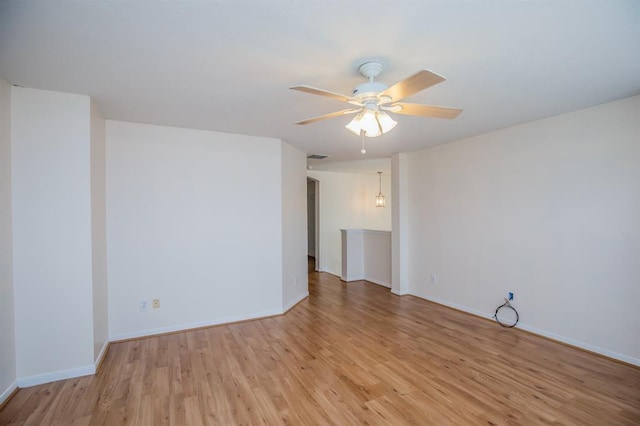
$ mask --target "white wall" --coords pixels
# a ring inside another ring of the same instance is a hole
[[[363,261],[364,279],[371,282],[387,287],[391,287],[392,279],[392,244],[390,231],[375,231],[365,230],[363,233]]]
[[[282,155],[282,173],[281,177],[282,189],[282,289],[282,309],[287,310],[308,295],[307,247],[307,195],[306,156],[303,152],[285,143],[281,143]]]
[[[10,124],[11,118],[11,86],[0,78],[0,404],[6,399],[17,386],[16,379],[15,334],[12,254],[12,225],[11,188],[11,128]]]
[[[90,110],[89,97],[41,90],[13,87],[12,92],[12,136],[13,272],[17,371],[20,386],[43,381],[52,374],[57,378],[90,373],[93,362],[93,344],[90,170]]]
[[[306,175],[319,181],[319,224],[320,270],[340,276],[342,270],[340,229],[360,229],[391,230],[391,221],[392,199],[390,177],[387,173],[382,175],[382,190],[386,200],[386,208],[375,208],[375,197],[379,192],[378,173],[352,173],[309,170]]]
[[[640,323],[637,319],[640,292],[640,95],[607,104],[502,130],[409,154],[409,202],[410,292],[415,294],[489,317],[508,291],[513,291],[523,328],[636,364],[640,364]],[[431,274],[437,274],[437,283],[431,283]]]
[[[110,337],[116,339],[281,313],[283,298],[282,253],[281,141],[275,139],[112,121],[107,121],[107,221]],[[160,299],[161,308],[141,312],[138,305],[141,299]]]
[[[101,116],[93,101],[90,108],[91,118],[90,149],[91,185],[92,264],[93,324],[93,339],[94,361],[99,361],[108,340],[108,298],[107,275],[106,240],[106,146],[105,120]]]

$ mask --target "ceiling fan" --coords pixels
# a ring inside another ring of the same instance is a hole
[[[446,80],[445,78],[428,70],[422,70],[390,87],[374,80],[383,69],[383,65],[376,61],[363,63],[359,68],[359,73],[369,80],[360,84],[353,89],[351,96],[336,93],[304,85],[291,87],[290,89],[327,97],[346,102],[356,107],[306,119],[295,123],[301,125],[309,124],[322,120],[350,114],[357,114],[355,118],[345,127],[357,135],[363,134],[369,137],[375,137],[387,132],[394,128],[397,122],[390,117],[388,112],[399,114],[428,117],[451,119],[456,118],[462,111],[461,109],[400,102],[404,98]]]

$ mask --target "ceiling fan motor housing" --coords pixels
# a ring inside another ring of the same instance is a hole
[[[387,89],[389,87],[383,83],[373,81],[369,81],[358,85],[353,89],[352,94],[355,98],[362,99],[371,96],[375,96],[379,93]]]

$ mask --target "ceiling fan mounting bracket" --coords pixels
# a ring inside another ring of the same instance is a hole
[[[383,69],[383,65],[379,62],[375,61],[371,61],[362,64],[359,68],[360,74],[367,78],[372,82],[374,78],[378,76]]]

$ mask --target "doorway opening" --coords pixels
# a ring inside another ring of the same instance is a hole
[[[319,181],[313,178],[307,177],[307,211],[308,249],[308,257],[313,260],[315,271],[320,271],[320,259],[319,236]]]

